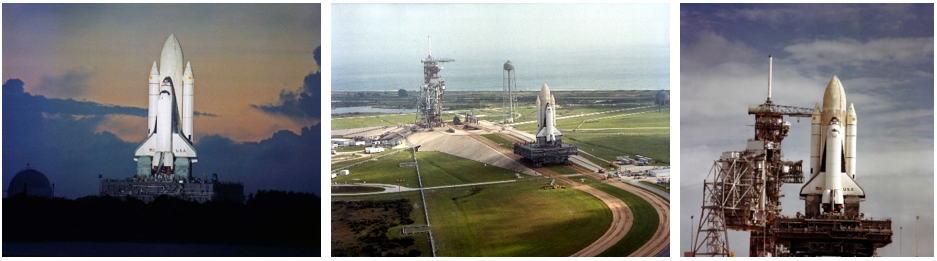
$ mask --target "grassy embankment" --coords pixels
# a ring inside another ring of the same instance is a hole
[[[455,189],[440,191],[433,191],[427,194],[427,198],[434,234],[437,239],[438,253],[443,256],[568,256],[587,246],[603,234],[611,224],[611,212],[601,201],[584,192],[573,189],[553,189],[543,190],[539,188],[546,180],[522,182],[476,189]]]

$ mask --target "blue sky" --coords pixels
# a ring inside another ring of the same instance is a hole
[[[824,89],[834,74],[843,82],[848,103],[854,103],[859,119],[857,181],[866,189],[867,199],[861,206],[865,215],[877,218],[892,218],[894,229],[904,225],[906,234],[914,231],[915,215],[920,215],[920,245],[933,246],[934,178],[934,116],[933,5],[888,4],[884,5],[820,4],[774,5],[716,5],[682,4],[680,32],[681,150],[681,181],[680,232],[689,232],[690,214],[699,217],[702,182],[715,159],[724,151],[742,150],[751,134],[753,117],[746,114],[746,106],[764,103],[767,92],[768,55],[774,55],[772,101],[778,104],[811,108],[822,99]],[[808,161],[809,120],[788,119],[793,124],[790,136],[784,141],[785,159]],[[791,215],[804,209],[797,195],[801,184],[783,186],[782,214]],[[731,250],[741,255],[747,254],[748,245],[747,233],[730,233]],[[894,243],[878,252],[884,256],[899,256],[898,234]],[[914,233],[904,236],[904,256],[913,255]],[[681,237],[680,251],[688,251],[688,237]],[[934,256],[933,248],[921,248],[920,256]]]

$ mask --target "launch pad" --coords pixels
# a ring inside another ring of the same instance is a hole
[[[534,168],[552,164],[555,165],[573,165],[569,158],[570,155],[578,155],[578,150],[576,146],[568,144],[562,144],[559,140],[556,145],[538,146],[540,144],[528,144],[518,143],[514,144],[514,153],[523,157],[523,160],[532,164]]]
[[[209,201],[230,201],[240,203],[244,202],[243,184],[230,182],[222,182],[215,180],[210,181],[178,179],[179,178],[138,178],[134,177],[123,180],[111,179],[102,180],[100,196],[125,197],[132,197],[143,201],[147,203],[151,202],[158,197],[164,195],[190,201],[195,201],[201,203]]]
[[[788,249],[780,255],[799,256],[860,256],[869,257],[875,255],[875,250],[891,243],[893,232],[890,219],[880,220],[845,218],[831,215],[818,218],[786,218],[778,219],[771,232],[776,243]]]
[[[536,133],[536,142],[527,144],[519,143],[515,143],[514,148],[514,153],[522,157],[524,161],[530,162],[535,167],[540,167],[546,164],[556,164],[573,165],[569,158],[570,155],[578,155],[578,147],[568,144],[563,144],[562,139],[562,133],[556,128],[555,119],[556,102],[548,86],[544,84],[536,100],[538,129]]]

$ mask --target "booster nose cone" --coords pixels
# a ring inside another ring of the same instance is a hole
[[[158,62],[154,61],[151,70],[150,75],[158,75],[158,68],[157,63]]]
[[[193,74],[191,67],[191,63],[189,62],[188,62],[185,67],[185,70],[183,76],[186,78],[183,80],[189,81],[194,80],[190,77],[194,75]]]

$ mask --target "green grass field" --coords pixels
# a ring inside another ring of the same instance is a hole
[[[439,152],[423,151],[417,153],[424,188],[429,187],[508,180],[514,179],[514,171],[490,165]],[[399,163],[412,162],[412,152],[404,151],[380,159],[373,162],[367,162],[349,169],[350,175],[336,177],[330,182],[345,183],[371,183],[398,184],[402,186],[414,188],[419,187],[415,167],[399,167]],[[360,160],[349,162],[343,162],[345,166]],[[403,179],[403,182],[397,182],[397,179]]]
[[[509,149],[509,150],[513,150],[513,143],[510,141],[496,134],[484,134],[480,135],[482,136],[497,143],[503,147]]]
[[[638,112],[651,111],[651,109],[637,109],[586,116],[563,119],[558,119],[556,123],[557,128],[564,130],[570,130],[575,129],[582,124],[582,128],[621,128],[644,127],[669,127],[669,110],[664,110],[663,113],[656,113],[656,109],[653,109],[654,113],[647,113],[625,116],[624,115]],[[587,113],[608,111],[625,108],[623,107],[610,107],[584,108],[580,107],[564,113],[562,110],[558,109],[558,117]],[[532,132],[536,129],[536,123],[529,123],[527,124],[517,125],[516,128],[523,131]],[[601,132],[617,132],[619,131],[605,130]],[[612,118],[597,120],[598,118],[614,117]],[[582,123],[585,119],[586,123]]]
[[[634,216],[634,222],[628,233],[623,239],[607,250],[599,255],[605,257],[619,257],[628,256],[647,242],[656,233],[659,220],[657,213],[651,204],[634,194],[607,184],[591,179],[586,179],[585,183],[593,187],[617,197],[626,203],[631,209]]]
[[[648,185],[652,187],[659,189],[668,193],[670,192],[669,185],[662,184],[658,184],[646,181],[640,181],[640,183]]]
[[[492,165],[486,165],[482,163],[439,152],[423,151],[417,153],[422,178],[424,187],[430,187],[484,182],[515,179],[513,178],[515,172]]]
[[[378,157],[398,150],[388,149],[382,152],[375,154],[367,154],[363,152],[357,153],[356,151],[354,156],[350,155],[343,155],[340,157],[351,157],[351,159],[338,162],[331,164],[331,169],[333,170],[354,164],[365,160],[371,158]]]
[[[573,189],[556,189],[542,190],[538,188],[544,180],[537,182],[522,182],[508,186],[499,186],[484,188],[480,190],[464,189],[427,192],[430,219],[438,248],[438,254],[442,256],[568,256],[587,246],[603,234],[611,223],[611,212],[601,201],[584,192]]]
[[[619,115],[637,112],[647,112],[640,114],[617,117],[586,122],[579,128],[586,129],[615,128],[653,127],[670,127],[670,113],[669,109],[665,109],[658,113],[656,108],[645,109],[626,111],[625,113],[607,114],[601,114],[607,116],[592,117],[592,119],[605,117],[613,115]],[[669,132],[665,129],[651,129],[649,130],[639,130],[645,132]],[[605,130],[604,132],[620,132],[620,130]]]
[[[346,176],[340,176],[331,180],[331,182],[344,183],[371,183],[398,184],[407,187],[419,187],[416,172],[414,167],[399,167],[398,164],[405,162],[413,162],[412,152],[408,151],[404,151],[380,159],[374,162],[368,162],[348,169],[350,174]],[[396,182],[397,178],[405,181],[400,183]]]
[[[670,165],[670,135],[635,135],[631,136],[621,135],[612,135],[608,136],[594,135],[584,135],[564,134],[564,142],[570,143],[576,145],[580,149],[601,158],[609,161],[614,160],[616,156],[624,156],[641,155],[653,158],[655,161],[654,165]]]
[[[558,174],[576,174],[577,172],[570,169],[565,166],[561,165],[550,165],[552,166],[547,166],[546,168]]]
[[[331,188],[331,193],[363,193],[374,192],[385,191],[383,190],[385,189],[376,187],[358,186],[336,186]]]

